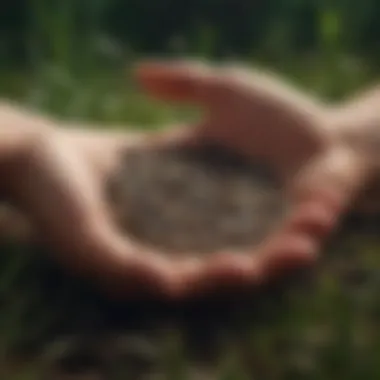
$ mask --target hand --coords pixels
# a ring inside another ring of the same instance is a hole
[[[38,230],[59,253],[60,260],[70,267],[90,276],[123,293],[141,287],[171,297],[183,297],[228,285],[246,285],[262,283],[281,271],[314,262],[323,237],[333,228],[338,218],[364,181],[365,165],[360,158],[348,145],[343,143],[329,123],[325,107],[273,79],[239,70],[221,70],[189,64],[150,64],[140,65],[136,76],[147,91],[166,100],[193,102],[203,106],[207,113],[204,122],[192,128],[178,129],[156,135],[109,134],[59,128],[53,123],[29,140],[28,147],[13,166],[7,194],[20,209],[28,215]],[[293,203],[293,213],[275,235],[249,255],[243,257],[230,254],[216,255],[203,261],[193,258],[171,260],[161,256],[158,252],[147,252],[119,234],[104,197],[104,184],[119,162],[121,150],[137,144],[185,144],[190,140],[212,140],[246,154],[247,158],[258,156],[265,159],[277,170]]]
[[[300,265],[309,264],[315,260],[324,236],[330,232],[373,173],[370,160],[344,138],[344,132],[337,120],[337,111],[282,82],[273,76],[240,68],[218,68],[186,62],[182,63],[149,63],[140,66],[137,72],[139,80],[145,90],[163,100],[194,103],[203,107],[206,115],[204,120],[195,128],[197,136],[204,141],[211,140],[253,158],[263,158],[272,166],[283,180],[284,188],[293,204],[293,212],[276,234],[270,237],[267,242],[253,251],[251,256],[239,257],[228,255],[211,258],[202,280],[205,288],[211,284],[230,282],[241,283],[259,283],[284,270]]]

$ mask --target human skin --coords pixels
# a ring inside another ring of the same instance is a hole
[[[203,107],[205,116],[198,125],[168,127],[165,131],[147,133],[129,132],[99,132],[84,126],[65,127],[63,122],[46,118],[8,104],[1,105],[0,150],[0,172],[4,199],[10,202],[28,218],[36,235],[52,247],[58,260],[72,270],[97,282],[112,293],[126,296],[141,290],[165,297],[178,299],[227,287],[259,285],[284,271],[314,262],[325,238],[338,222],[342,215],[376,174],[378,159],[371,144],[375,133],[377,91],[368,92],[338,106],[331,107],[297,90],[274,76],[242,68],[218,68],[192,62],[172,63],[149,62],[141,64],[136,71],[136,78],[147,93],[166,101],[192,103]],[[282,180],[293,210],[280,228],[260,246],[252,249],[252,253],[242,256],[222,251],[203,259],[195,257],[168,258],[138,245],[120,232],[107,202],[105,187],[108,180],[116,173],[123,154],[128,148],[150,144],[167,146],[176,145],[201,144],[211,141],[243,154],[249,159],[258,157],[267,161]]]

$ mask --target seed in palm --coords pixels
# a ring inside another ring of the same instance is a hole
[[[126,233],[142,243],[168,253],[209,253],[229,249],[242,251],[260,243],[272,231],[285,215],[287,208],[287,203],[280,186],[268,169],[259,164],[254,164],[237,155],[215,146],[201,146],[203,147],[173,148],[141,148],[125,153],[121,167],[111,184],[112,202],[121,225]]]

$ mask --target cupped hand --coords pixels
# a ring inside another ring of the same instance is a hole
[[[38,232],[55,248],[61,261],[73,269],[98,281],[113,292],[125,294],[142,289],[171,298],[182,298],[228,286],[249,286],[261,284],[284,271],[314,262],[324,237],[331,231],[365,181],[369,167],[366,160],[341,138],[325,106],[269,75],[240,69],[223,69],[191,63],[150,63],[140,65],[137,71],[137,78],[144,89],[150,94],[165,100],[195,103],[205,110],[204,120],[198,125],[149,134],[103,133],[74,129],[70,130],[53,125],[36,134],[10,172],[8,187],[9,198],[30,217]],[[260,246],[252,248],[251,254],[241,255],[225,253],[212,255],[205,259],[193,257],[170,259],[136,244],[120,233],[110,211],[105,194],[105,184],[120,162],[121,154],[129,147],[148,144],[185,145],[195,140],[201,142],[215,142],[245,155],[247,159],[258,158],[266,160],[277,172],[284,184],[284,190],[292,203],[292,211],[281,227]]]
[[[137,76],[143,88],[152,95],[166,101],[193,103],[204,109],[204,118],[194,129],[194,134],[200,141],[217,143],[244,155],[248,158],[265,160],[275,170],[282,181],[286,193],[292,205],[292,211],[281,227],[260,246],[252,249],[251,255],[240,256],[226,253],[213,256],[203,263],[202,275],[198,273],[196,283],[199,288],[206,288],[229,283],[251,284],[264,282],[283,271],[314,262],[325,237],[331,232],[359,192],[365,185],[373,170],[370,157],[364,155],[344,137],[343,128],[338,121],[338,111],[287,84],[271,74],[239,67],[213,67],[199,63],[169,63],[151,62],[139,66]],[[195,289],[195,284],[189,285],[183,279],[183,289]]]

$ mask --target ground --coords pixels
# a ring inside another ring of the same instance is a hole
[[[380,348],[379,320],[380,304],[377,291],[380,279],[380,239],[376,234],[378,219],[364,220],[351,217],[324,248],[320,263],[313,269],[293,274],[267,289],[258,289],[247,294],[232,294],[179,304],[167,304],[152,300],[114,302],[103,296],[89,284],[69,276],[48,259],[49,255],[40,247],[25,247],[15,242],[4,242],[1,256],[3,273],[0,277],[0,300],[2,307],[0,322],[3,378],[14,379],[96,379],[102,370],[105,379],[143,379],[194,380],[203,379],[214,380],[344,379],[377,379],[380,374],[378,359]],[[18,98],[25,103],[68,119],[113,123],[127,122],[148,128],[182,118],[191,119],[196,116],[192,109],[179,109],[148,100],[118,78],[102,74],[95,80],[77,82],[62,69],[51,68],[27,79],[18,74],[3,76],[3,93]],[[323,72],[304,73],[317,91],[333,95],[344,90],[329,91],[331,82],[321,80]],[[345,85],[354,88],[359,82],[352,84]],[[65,370],[69,377],[62,377]]]

